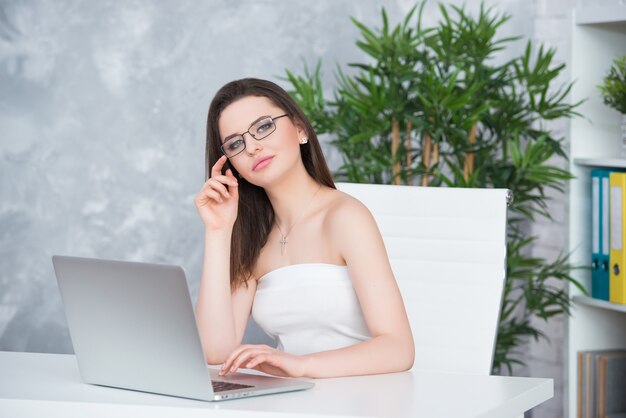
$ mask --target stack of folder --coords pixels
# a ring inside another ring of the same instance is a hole
[[[600,350],[598,351],[584,351],[578,352],[578,418],[626,418],[626,397],[624,391],[626,384],[626,350]]]
[[[626,304],[626,248],[624,240],[626,233],[626,172],[622,172],[603,169],[595,169],[591,171],[592,189],[592,287],[591,291],[592,297],[609,301],[613,303]]]

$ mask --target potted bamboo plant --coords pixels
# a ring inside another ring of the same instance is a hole
[[[558,281],[571,282],[583,289],[571,276],[567,253],[552,261],[532,255],[530,249],[536,238],[529,233],[529,225],[539,217],[551,218],[546,191],[552,188],[562,193],[571,173],[553,164],[554,156],[567,158],[561,141],[549,127],[548,121],[576,116],[576,104],[568,104],[566,98],[572,84],[560,86],[555,83],[564,66],[553,63],[555,50],[534,47],[529,40],[522,55],[499,64],[494,58],[495,54],[519,38],[497,38],[498,29],[510,18],[481,7],[477,17],[470,16],[462,7],[440,5],[441,21],[432,27],[422,25],[423,4],[412,9],[400,24],[391,25],[383,8],[381,28],[371,28],[352,18],[361,35],[355,44],[369,57],[365,62],[351,63],[349,75],[339,67],[334,97],[327,98],[322,95],[321,64],[298,75],[288,69],[285,76],[292,86],[291,93],[309,116],[317,133],[328,135],[341,154],[343,163],[335,175],[339,181],[458,187],[495,187],[512,189],[515,195],[508,222],[507,276],[493,369],[497,373],[521,363],[519,348],[527,338],[549,338],[533,325],[532,318],[547,320],[556,315],[569,313],[570,303],[566,290],[553,284]]]

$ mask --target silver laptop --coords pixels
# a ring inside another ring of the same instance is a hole
[[[52,260],[60,290],[71,337],[82,379],[87,383],[208,401],[218,401],[228,399],[307,389],[313,387],[313,383],[307,381],[242,373],[238,373],[224,377],[218,375],[218,370],[208,367],[201,344],[184,271],[177,266],[59,256],[53,256]]]

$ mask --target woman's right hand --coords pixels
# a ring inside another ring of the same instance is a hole
[[[209,230],[221,230],[227,228],[232,228],[237,216],[239,195],[238,192],[238,182],[230,169],[226,170],[226,175],[222,175],[222,169],[227,160],[227,156],[222,156],[211,169],[211,175],[194,199],[195,205],[205,226]]]

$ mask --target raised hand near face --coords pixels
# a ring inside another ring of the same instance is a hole
[[[226,175],[222,174],[222,169],[227,160],[227,156],[222,156],[211,169],[211,175],[194,199],[195,205],[202,220],[207,230],[220,230],[232,227],[236,219],[237,215],[239,195],[238,190],[238,182],[230,169],[226,170]]]

